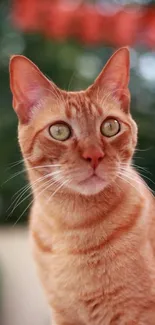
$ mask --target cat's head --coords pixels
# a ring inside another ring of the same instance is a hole
[[[13,95],[13,107],[19,119],[19,141],[23,155],[29,168],[29,173],[35,173],[38,178],[44,177],[44,182],[46,182],[48,188],[57,190],[63,187],[63,190],[77,192],[84,195],[95,195],[120,177],[122,171],[131,161],[137,141],[137,127],[130,114],[130,94],[128,89],[129,75],[129,52],[127,48],[120,48],[110,59],[96,80],[89,88],[84,91],[76,92],[66,92],[60,89],[52,82],[45,77],[40,71],[30,60],[23,56],[16,55],[11,58],[10,67],[10,74],[11,88]]]

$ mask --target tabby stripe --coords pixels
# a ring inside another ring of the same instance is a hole
[[[115,325],[117,320],[118,322],[124,314],[119,312],[120,313],[115,314],[111,320],[110,323],[110,325]]]
[[[43,240],[42,240],[37,232],[33,231],[33,232],[32,234],[35,241],[39,249],[45,253],[52,253],[52,248],[44,243]]]
[[[116,297],[121,294],[122,296],[122,291],[124,290],[124,286],[122,285],[119,286],[114,288],[113,291],[109,291],[108,293],[108,291],[105,293],[103,293],[111,299],[112,296]]]
[[[47,125],[41,128],[41,129],[37,131],[31,140],[30,146],[29,147],[26,151],[26,154],[30,154],[32,151],[34,146],[34,142],[35,142],[37,137],[39,133],[43,131],[47,126]]]
[[[96,217],[90,217],[88,218],[83,222],[71,225],[70,226],[68,222],[67,225],[64,224],[64,228],[66,225],[66,228],[70,230],[83,230],[87,228],[91,228],[92,226],[97,225],[101,223],[108,218],[110,214],[114,213],[114,211],[118,208],[121,203],[121,206],[123,202],[126,197],[126,192],[123,192],[121,199],[118,203],[118,198],[116,198],[116,199],[111,206],[111,209],[105,213],[107,214],[105,215],[100,215]]]
[[[74,255],[81,254],[88,254],[94,251],[100,250],[101,249],[106,245],[120,238],[122,234],[127,233],[136,225],[137,221],[138,218],[143,207],[143,205],[142,204],[135,206],[135,210],[132,214],[128,224],[118,227],[113,233],[109,235],[109,236],[105,241],[105,239],[99,244],[95,246],[91,247],[87,249],[75,249],[70,252],[70,253]]]
[[[31,165],[31,166],[35,167],[39,165],[39,166],[43,164],[46,160],[46,157],[43,156],[43,157],[37,159],[37,158],[33,161],[30,159],[28,159],[28,161]]]

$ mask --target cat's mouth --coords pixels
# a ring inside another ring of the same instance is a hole
[[[86,185],[84,186],[88,185],[86,186],[93,185],[97,185],[103,183],[104,181],[102,178],[95,174],[94,174],[90,176],[89,177],[79,182],[79,185]]]
[[[80,194],[87,195],[94,195],[98,193],[104,189],[107,184],[107,183],[106,179],[105,179],[100,176],[99,176],[95,173],[91,173],[88,177],[88,174],[83,180],[77,181],[79,182],[72,185],[71,184],[71,188],[80,193]]]

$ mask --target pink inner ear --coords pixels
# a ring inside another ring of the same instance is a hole
[[[25,95],[18,87],[16,93],[14,91],[13,100],[13,106],[22,124],[23,123],[28,123],[28,122],[30,119],[32,114],[32,110],[37,106],[41,98],[41,93],[39,93],[39,88],[38,90],[34,84],[34,87],[30,87],[32,88],[30,89],[25,90]]]
[[[108,93],[116,97],[125,104],[125,107],[130,105],[127,104],[127,103],[129,99],[129,92],[128,88],[129,78],[129,52],[127,48],[121,48],[120,50],[116,51],[112,57],[111,57],[102,71],[95,81],[93,85],[89,88],[88,89],[89,94],[93,97],[96,97],[100,102],[105,94],[106,93]]]
[[[30,60],[25,57],[17,55],[12,58],[10,62],[10,85],[13,95],[13,106],[19,118],[22,123],[27,123],[31,117],[33,108],[38,105],[38,104],[44,97],[49,95],[54,89],[56,90],[57,87],[45,77],[37,67]]]

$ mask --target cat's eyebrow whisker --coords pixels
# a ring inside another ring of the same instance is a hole
[[[17,220],[14,224],[13,227],[15,226],[22,217],[27,210],[32,204],[35,200],[36,199],[39,197],[40,197],[40,195],[46,191],[47,191],[48,187],[49,188],[54,184],[58,182],[58,180],[57,180],[53,182],[50,182],[50,184],[49,183],[49,181],[48,181],[44,184],[47,184],[48,182],[49,185],[42,189],[41,191],[30,203],[26,208],[25,210],[24,208],[24,210]]]

